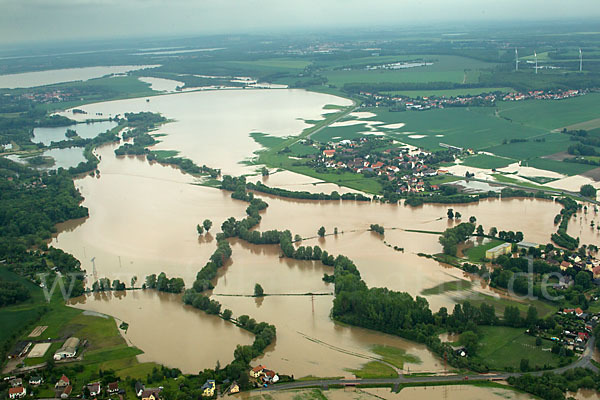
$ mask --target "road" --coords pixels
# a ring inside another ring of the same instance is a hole
[[[421,384],[434,383],[468,381],[506,380],[510,377],[516,377],[524,375],[524,373],[489,373],[487,374],[455,375],[410,376],[401,375],[396,378],[366,379],[342,379],[301,381],[272,385],[267,388],[259,389],[256,391],[274,391],[290,389],[298,389],[312,387],[320,387],[327,390],[330,386],[380,385],[390,385],[397,390],[399,385],[409,383],[423,383]],[[568,370],[581,367],[590,369],[598,373],[598,368],[591,363],[593,355],[595,342],[593,337],[588,342],[586,349],[579,360],[567,366],[547,371],[532,372],[529,374],[539,376],[546,372],[562,373]]]

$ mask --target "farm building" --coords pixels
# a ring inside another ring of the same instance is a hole
[[[511,251],[511,244],[509,243],[504,243],[486,251],[486,258],[491,260],[496,258],[502,255],[509,254]]]
[[[70,337],[65,342],[61,348],[56,352],[54,356],[54,360],[61,360],[67,358],[74,358],[76,355],[78,347],[80,342],[78,338]]]
[[[28,352],[32,345],[32,342],[20,341],[15,344],[15,345],[8,355],[8,358],[11,359],[15,358],[22,357]]]

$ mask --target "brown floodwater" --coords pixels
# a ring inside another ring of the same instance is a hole
[[[316,293],[333,293],[333,285],[322,282],[323,273],[332,273],[332,268],[325,266],[320,262],[281,258],[279,245],[268,245],[256,246],[233,238],[231,241],[233,253],[231,261],[220,270],[217,278],[214,283],[216,287],[214,293],[219,294],[252,295],[254,290],[254,284],[259,282],[267,294],[295,294]]]
[[[262,176],[258,175],[254,176],[250,176],[246,179],[250,182],[255,182],[259,181],[268,186],[294,191],[304,191],[312,193],[324,193],[329,194],[336,190],[339,194],[350,193],[357,193],[358,191],[334,184],[326,182],[307,176],[284,170],[272,172],[269,176]]]
[[[156,149],[179,150],[182,156],[189,158],[198,164],[222,169],[226,173],[237,175],[254,171],[255,167],[249,167],[239,163],[253,157],[253,153],[262,147],[248,134],[255,132],[281,137],[296,135],[311,126],[304,120],[319,120],[328,110],[322,108],[329,103],[345,106],[352,104],[349,99],[297,89],[246,89],[244,90],[225,90],[201,91],[171,94],[151,97],[147,102],[145,98],[139,98],[111,101],[80,106],[76,107],[85,110],[88,114],[73,114],[69,111],[62,113],[73,119],[84,120],[99,113],[104,117],[114,116],[122,113],[147,111],[160,113],[172,121],[160,127],[158,133],[165,133]]]
[[[593,244],[598,245],[600,242],[600,230],[597,229],[600,223],[600,215],[598,211],[594,211],[594,205],[587,203],[588,209],[579,211],[570,221],[567,232],[574,237],[580,237],[580,244]],[[594,226],[590,226],[593,221]]]
[[[296,378],[310,375],[324,377],[342,376],[347,377],[354,376],[345,369],[355,369],[377,357],[372,351],[373,345],[386,345],[406,350],[407,353],[418,357],[421,362],[417,364],[405,364],[405,371],[417,372],[422,371],[443,371],[443,362],[437,358],[422,345],[404,340],[400,338],[360,328],[341,325],[333,322],[330,317],[333,296],[268,296],[260,300],[236,297],[213,296],[226,307],[235,310],[236,315],[245,314],[250,315],[258,321],[266,321],[274,324],[277,329],[277,339],[267,350],[264,356],[256,359],[254,363],[259,363],[285,374],[293,374]]]
[[[456,268],[450,267],[433,260],[418,256],[416,252],[436,253],[441,251],[440,245],[436,242],[439,236],[419,233],[410,233],[403,231],[386,231],[385,240],[393,245],[405,246],[404,252],[397,251],[386,246],[379,235],[369,231],[357,231],[340,233],[320,239],[303,240],[302,245],[318,245],[332,254],[342,254],[353,260],[357,266],[364,281],[371,287],[387,287],[394,290],[405,291],[414,296],[420,295],[423,290],[431,288],[445,282],[454,281],[465,278],[464,272]],[[427,296],[432,309],[436,310],[443,306],[450,308],[457,302],[451,298],[449,294]]]
[[[168,366],[180,368],[184,373],[196,373],[205,368],[214,368],[218,360],[223,366],[233,360],[233,352],[237,344],[251,344],[254,339],[253,335],[216,316],[212,316],[188,306],[184,306],[179,295],[158,292],[150,290],[136,290],[123,292],[90,294],[74,299],[69,303],[74,307],[94,311],[110,315],[129,324],[128,333],[122,333],[128,342],[145,352],[137,357],[141,362],[152,361]]]
[[[600,398],[600,392],[590,389],[581,389],[576,392],[568,392],[567,395],[568,397],[572,397],[576,399],[577,400],[599,400]]]
[[[194,178],[173,168],[147,162],[143,157],[114,157],[114,146],[105,146],[96,151],[101,157],[99,177],[84,177],[74,182],[85,198],[83,205],[90,209],[90,217],[61,224],[52,244],[76,256],[93,279],[104,276],[129,283],[132,276],[137,276],[139,287],[147,274],[164,272],[171,276],[182,277],[189,287],[215,248],[214,236],[227,217],[244,218],[247,204],[230,198],[230,193],[196,185]],[[442,283],[469,278],[461,271],[418,256],[419,252],[432,253],[441,252],[437,234],[410,232],[406,230],[442,231],[458,222],[446,219],[447,208],[461,212],[465,221],[473,214],[487,231],[492,225],[501,230],[524,231],[526,240],[545,243],[556,229],[552,220],[562,207],[557,202],[529,199],[486,200],[477,204],[445,205],[425,205],[417,208],[377,203],[291,200],[261,195],[269,204],[258,230],[289,229],[305,238],[301,245],[319,245],[333,254],[344,254],[354,260],[368,286],[383,286],[417,295]],[[279,258],[279,246],[255,246],[232,239],[233,257],[215,279],[216,287],[212,295],[237,316],[247,314],[258,320],[274,324],[278,330],[277,340],[258,361],[285,374],[325,376],[351,376],[345,369],[356,368],[377,356],[372,351],[372,345],[383,344],[401,348],[420,359],[421,363],[404,365],[411,372],[441,371],[444,366],[425,347],[393,336],[334,323],[330,318],[334,289],[320,278],[332,269],[319,263]],[[155,361],[190,372],[230,362],[236,344],[251,343],[253,336],[220,319],[182,305],[179,296],[145,291],[135,291],[117,295],[91,295],[78,299],[75,306],[109,314],[129,323],[128,341],[146,352],[140,359]],[[184,154],[199,163],[238,171],[238,161],[252,153],[257,145],[245,139],[251,128],[282,136],[297,132],[307,125],[302,121],[290,123],[287,107],[275,118],[245,114],[242,120],[225,125],[213,122],[203,125],[205,116],[190,118],[197,109],[189,106],[178,114],[176,108],[187,100],[196,105],[196,100],[222,102],[221,94],[206,98],[195,94],[187,97],[167,96],[153,97],[150,103],[138,99],[88,106],[88,111],[119,112],[147,109],[164,111],[165,116],[179,120],[164,126],[164,148],[186,149]],[[266,184],[291,189],[329,192],[340,189],[335,185],[314,185],[315,180],[291,173],[277,173],[264,179]],[[306,98],[299,102],[306,115],[320,115],[324,99]],[[426,296],[432,308],[451,307],[455,301],[448,293]],[[207,218],[214,222],[212,232],[198,237],[195,225]],[[261,299],[239,296],[252,294],[255,283],[260,283],[270,296]],[[589,221],[577,216],[568,228],[587,232]],[[367,230],[372,223],[384,224],[386,232],[383,238]],[[339,234],[316,239],[316,231],[322,224],[330,234],[337,226]],[[281,101],[297,91],[276,91],[275,100]],[[178,99],[165,110],[162,103]],[[321,296],[301,296],[309,292],[325,294]],[[388,246],[402,246],[403,252],[396,251]],[[263,101],[254,94],[246,98]],[[220,133],[206,140],[213,131]]]
[[[298,389],[264,393],[263,397],[259,392],[247,392],[234,395],[235,398],[244,399],[256,399],[291,400],[309,398],[322,398],[330,400],[343,400],[347,399],[362,400],[382,399],[387,400],[401,400],[408,399],[413,400],[436,399],[440,398],[452,400],[479,400],[483,399],[498,400],[527,400],[536,398],[527,394],[514,392],[512,389],[481,387],[469,385],[452,385],[450,386],[410,387],[402,389],[399,393],[394,393],[388,388],[356,388],[350,387],[342,389],[331,389],[324,391],[317,389]]]
[[[89,176],[76,180],[75,184],[85,198],[83,205],[88,207],[90,215],[86,220],[71,221],[59,226],[59,234],[51,243],[76,256],[90,275],[94,273],[94,265],[97,277],[108,277],[129,283],[132,276],[138,276],[138,287],[145,276],[164,271],[167,275],[182,277],[189,286],[194,281],[196,273],[206,262],[215,249],[216,242],[213,235],[220,230],[220,223],[231,216],[244,217],[247,204],[241,201],[231,199],[229,193],[214,189],[190,184],[194,179],[173,168],[150,163],[137,157],[125,157],[115,158],[112,145],[97,150],[102,159],[99,168],[101,172],[99,178]],[[198,237],[195,226],[207,218],[212,220],[214,225],[210,233]]]
[[[435,399],[440,398],[452,400],[472,400],[489,399],[494,400],[509,399],[518,400],[535,399],[530,395],[516,392],[510,389],[480,387],[469,385],[453,385],[449,386],[410,387],[403,388],[399,393],[392,393],[390,389],[378,388],[359,389],[361,391],[377,397],[381,399],[392,400],[414,400]]]
[[[482,224],[486,231],[493,227],[502,230],[522,231],[527,241],[546,243],[550,240],[550,234],[556,231],[553,221],[554,217],[562,208],[561,204],[548,200],[526,199],[519,198],[511,199],[486,199],[478,203],[445,205],[427,204],[417,207],[377,203],[362,202],[316,201],[277,198],[260,194],[269,204],[269,208],[261,222],[259,229],[264,230],[281,228],[281,221],[286,221],[286,226],[303,236],[314,236],[320,226],[324,226],[329,233],[335,228],[346,231],[359,229],[366,230],[372,224],[381,224],[388,230],[395,228],[434,231],[442,231],[460,222],[468,222],[470,215],[477,218],[477,225]],[[462,221],[449,221],[446,214],[449,207],[462,214]],[[308,214],[312,218],[305,218]]]

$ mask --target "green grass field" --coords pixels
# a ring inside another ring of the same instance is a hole
[[[554,100],[535,100],[516,102],[498,102],[499,115],[504,118],[508,118],[521,125],[533,128],[548,130],[558,129],[575,124],[587,122],[598,118],[598,104],[600,104],[600,94],[596,93],[591,93],[586,95],[570,99],[556,101]]]
[[[410,82],[440,82],[473,83],[478,81],[480,70],[492,68],[495,64],[458,56],[442,55],[412,55],[414,56],[382,57],[375,57],[364,59],[356,59],[334,65],[338,68],[343,66],[353,68],[349,70],[338,69],[322,71],[322,75],[328,79],[328,83],[341,88],[345,83]],[[418,59],[432,63],[434,65],[396,70],[368,70],[359,68],[369,65],[389,63],[397,61],[417,60]],[[335,66],[329,65],[330,69]]]
[[[499,156],[508,157],[521,160],[526,160],[537,157],[540,157],[566,151],[573,143],[568,135],[554,132],[556,133],[548,133],[540,135],[526,142],[511,143],[496,145],[485,150]],[[543,140],[543,142],[536,141],[533,139]]]
[[[383,363],[376,361],[372,361],[362,365],[360,369],[348,369],[347,371],[352,373],[358,378],[364,379],[387,378],[396,378],[398,375],[395,370],[391,367]]]
[[[548,350],[552,348],[552,343],[548,341],[543,341],[541,346],[535,346],[535,337],[531,336],[525,334],[523,328],[495,327],[480,327],[481,331],[481,336],[478,349],[475,358],[485,363],[493,370],[519,369],[521,359],[529,359],[529,363],[532,368],[541,368],[545,365],[554,367],[558,366],[559,360],[559,356],[554,354]]]
[[[462,147],[483,150],[493,146],[501,145],[504,139],[528,138],[543,134],[543,130],[525,127],[521,127],[495,116],[493,108],[457,108],[439,109],[420,112],[413,111],[399,112],[391,112],[386,109],[378,108],[368,108],[363,110],[377,114],[371,121],[380,121],[386,124],[405,123],[401,129],[388,129],[378,126],[377,130],[384,132],[399,141],[431,150],[440,150],[440,142]],[[315,137],[317,141],[324,137],[335,137],[350,138],[360,130],[354,126],[325,129],[319,133],[319,138]],[[509,155],[505,156],[513,158]]]
[[[481,262],[485,257],[486,251],[505,242],[499,240],[492,240],[488,243],[484,244],[468,249],[465,253],[470,262]]]
[[[404,349],[400,349],[395,347],[382,345],[376,345],[372,347],[372,351],[383,358],[380,359],[398,368],[403,368],[404,363],[411,363],[416,364],[421,363],[421,360],[416,356],[408,354]]]
[[[542,158],[533,158],[535,159],[527,160],[526,164],[531,167],[552,171],[560,173],[567,175],[577,175],[595,168],[597,166],[589,165],[563,162],[550,159]]]
[[[451,292],[467,290],[471,288],[473,284],[469,281],[463,280],[457,280],[455,281],[445,282],[430,288],[425,289],[421,291],[421,295],[425,296],[442,294],[447,292]]]
[[[500,168],[505,167],[512,163],[516,162],[518,160],[487,155],[488,154],[478,154],[464,159],[462,164],[466,166],[478,168],[489,169]]]

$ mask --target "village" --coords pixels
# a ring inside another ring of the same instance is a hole
[[[427,191],[440,191],[440,185],[428,183],[428,179],[440,175],[448,175],[448,171],[437,166],[443,162],[451,162],[455,160],[455,156],[461,152],[468,154],[475,154],[470,148],[466,150],[454,148],[434,154],[412,146],[407,145],[399,147],[397,143],[390,139],[379,137],[363,137],[355,140],[342,140],[338,142],[331,142],[325,145],[305,140],[303,144],[321,149],[320,154],[307,156],[311,165],[316,169],[326,169],[351,172],[369,177],[377,177],[393,187],[393,191],[399,194],[417,193]]]
[[[28,358],[38,359],[47,353],[52,343],[43,341],[36,343],[29,341],[19,341],[8,354],[9,361],[14,365],[22,367],[13,370],[13,375],[6,376],[2,381],[8,384],[8,399],[20,399],[27,396],[31,397],[39,393],[39,389],[51,389],[56,399],[82,398],[91,399],[103,398],[107,399],[122,400],[127,397],[127,393],[133,392],[139,400],[158,400],[162,398],[163,387],[148,387],[139,380],[131,381],[128,377],[127,382],[118,379],[108,371],[101,379],[78,386],[76,392],[82,394],[74,394],[75,382],[63,373],[54,383],[52,379],[54,375],[53,367],[64,363],[84,361],[83,354],[88,341],[73,337],[69,337],[53,355],[52,359],[54,363],[51,367],[48,362],[41,364],[26,366],[24,360]],[[247,371],[245,389],[249,387],[260,388],[265,388],[280,381],[278,374],[262,365],[258,365]],[[218,395],[224,396],[240,392],[242,386],[236,382],[225,381],[218,387],[214,379],[208,379],[200,386],[202,397],[207,398],[214,398]],[[31,333],[41,335],[46,327],[39,326]]]
[[[562,100],[585,95],[588,91],[573,89],[571,90],[563,90],[551,91],[539,90],[524,92],[516,92],[504,93],[498,92],[484,93],[476,95],[440,96],[426,96],[413,98],[401,95],[390,95],[386,94],[362,91],[359,94],[365,98],[364,107],[390,107],[391,110],[398,111],[410,110],[417,111],[422,111],[434,109],[442,109],[450,107],[489,106],[494,106],[497,101],[549,100]]]

